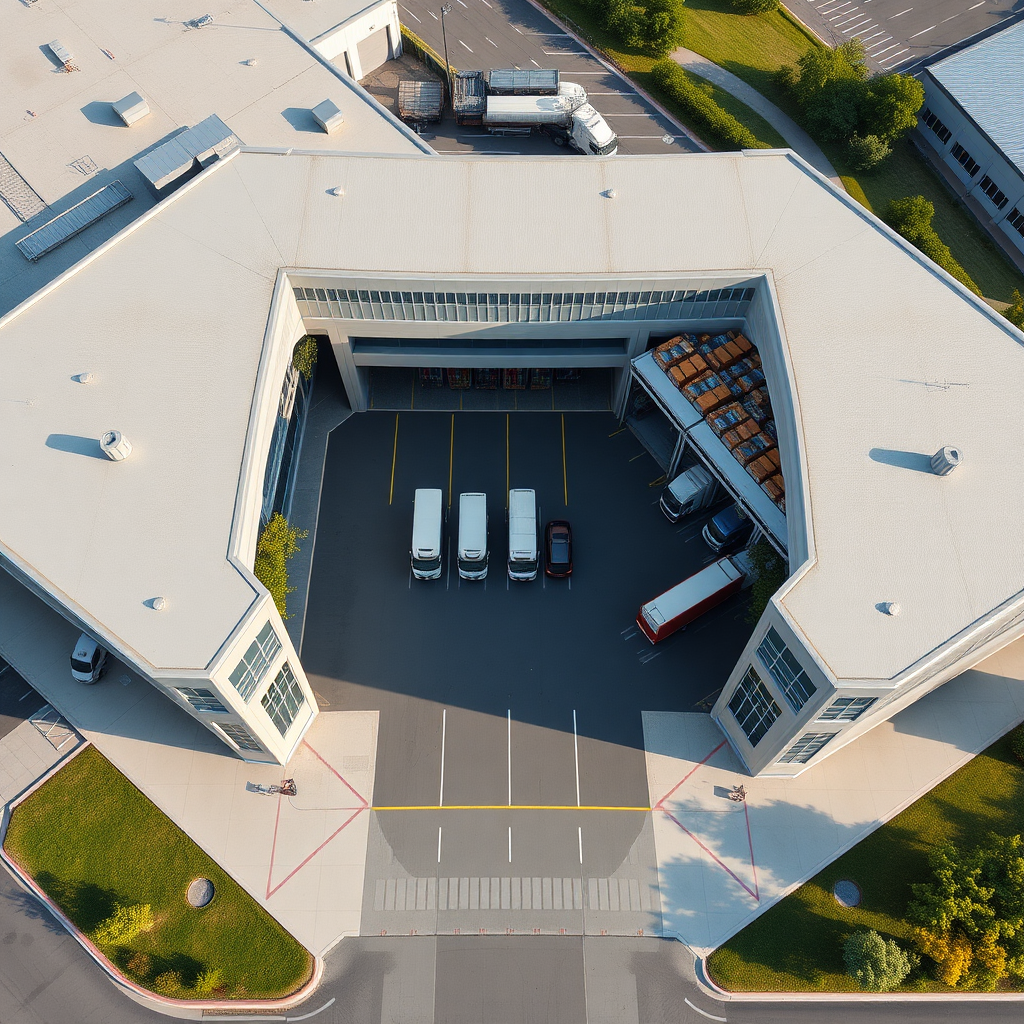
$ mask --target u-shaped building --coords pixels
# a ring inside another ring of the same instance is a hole
[[[643,390],[670,441],[664,468],[700,458],[788,561],[790,576],[764,612],[711,713],[752,774],[794,775],[1024,633],[1024,549],[1015,514],[1024,499],[1023,338],[1012,326],[791,153],[774,151],[597,159],[341,155],[241,148],[219,160],[0,320],[0,424],[5,446],[0,512],[0,562],[29,589],[97,639],[247,759],[285,763],[316,714],[316,701],[272,600],[252,571],[268,476],[278,474],[279,432],[298,387],[292,349],[308,333],[329,338],[353,410],[366,408],[371,367],[610,367],[619,414]],[[756,484],[652,360],[651,345],[675,333],[740,331],[758,347],[772,402],[786,496],[784,509]],[[131,441],[132,454],[117,463],[102,456],[97,439],[113,428]]]

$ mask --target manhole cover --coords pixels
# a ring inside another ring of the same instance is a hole
[[[212,881],[206,878],[197,878],[192,881],[188,888],[186,896],[188,903],[195,908],[202,908],[209,904],[213,898],[215,890]]]
[[[834,897],[839,904],[845,907],[850,908],[858,906],[861,901],[861,891],[858,885],[850,880],[843,879],[836,881],[833,887],[833,893]]]

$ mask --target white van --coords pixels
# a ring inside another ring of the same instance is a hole
[[[508,573],[511,580],[526,581],[536,579],[538,572],[538,555],[537,518],[535,492],[533,489],[512,489],[509,493],[509,509],[508,514],[509,536]]]
[[[460,577],[467,580],[480,580],[486,578],[488,567],[487,522],[486,494],[477,492],[460,493],[459,512],[458,557],[458,569]]]
[[[416,489],[414,499],[412,546],[410,553],[412,573],[415,578],[425,580],[432,580],[440,578],[442,574],[442,532],[443,526],[442,493],[441,489]]]
[[[104,671],[108,652],[95,639],[83,632],[78,639],[71,657],[71,673],[73,678],[80,683],[91,684],[98,682]]]

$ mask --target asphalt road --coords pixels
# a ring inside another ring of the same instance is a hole
[[[580,83],[586,90],[593,106],[603,115],[620,138],[619,153],[699,152],[699,148],[637,92],[631,83],[608,66],[594,58],[556,23],[524,0],[453,0],[453,10],[445,19],[449,62],[461,70],[501,68],[557,68],[565,81]],[[439,152],[556,153],[560,150],[547,138],[517,139],[491,135],[478,128],[458,127],[448,120],[424,138]],[[440,5],[418,0],[399,0],[399,19],[443,56]]]
[[[943,50],[1005,21],[1020,12],[1020,0],[787,0],[788,7],[823,38],[834,45],[855,38],[863,41],[871,66],[884,71],[897,70],[905,74]]]

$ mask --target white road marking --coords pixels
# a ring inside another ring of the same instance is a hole
[[[485,35],[485,40],[493,46],[497,47],[497,44],[495,43],[487,37]]]
[[[582,838],[582,831],[581,826],[578,826],[578,834],[579,856],[579,861],[582,866],[583,863]]]
[[[20,697],[18,703],[26,699],[33,694],[34,690],[30,690]]]
[[[576,784],[577,806],[581,806],[580,795],[580,778],[579,773],[578,750],[577,717],[575,708],[573,714],[574,744],[575,769],[576,777]]]
[[[859,10],[859,8],[854,8],[853,11],[845,12],[840,17],[845,19],[838,22],[835,27],[839,27],[847,24],[860,18],[867,18],[869,15],[853,13]]]
[[[430,11],[431,16],[436,20],[438,20],[437,17],[437,15],[432,11]]]
[[[491,4],[487,1],[489,0],[482,0],[482,2],[484,2],[486,6],[493,9]]]
[[[850,10],[841,12],[835,14],[828,19],[831,21],[835,21],[840,18],[845,17],[860,9],[858,7],[854,7]]]
[[[866,47],[866,52],[869,52],[879,46],[888,41],[893,37],[887,35],[886,37],[874,43],[870,47]]]
[[[465,3],[464,0],[457,0],[460,4],[468,9],[468,4]]]
[[[522,34],[521,30],[520,30],[515,26],[511,26],[520,34]]]
[[[512,861],[512,836],[511,825],[508,828],[508,862],[511,863]]]
[[[978,7],[983,6],[986,1],[987,0],[981,0],[981,2],[967,9],[968,11],[976,9]]]
[[[422,21],[411,11],[407,8],[402,5],[402,9],[408,14],[412,17],[418,22]]]
[[[437,858],[437,862],[440,863],[441,859],[442,828],[440,825],[438,828],[438,837]]]
[[[867,31],[868,29],[876,27],[877,23],[866,25],[862,22],[859,26],[855,25],[843,30],[843,34],[847,34],[851,32],[860,31]],[[859,36],[855,36],[856,38],[860,38]],[[866,20],[870,22],[870,19]]]
[[[694,1010],[706,1018],[721,1022],[727,1022],[727,1017],[716,1016],[701,1009],[691,1002],[688,998],[684,997],[684,1002]]]
[[[873,55],[876,59],[883,53],[896,48],[900,44],[896,43],[884,48],[883,50],[878,51],[878,53]]]
[[[888,20],[893,20],[901,16],[906,13],[908,13],[914,9],[912,8],[908,8],[892,16]]]
[[[879,35],[884,35],[884,30],[871,34],[870,36],[860,37],[861,43],[866,43],[870,39],[876,38]],[[875,27],[874,25],[870,27]]]
[[[472,53],[473,52],[471,48],[460,39],[459,41],[462,46],[468,51]]]
[[[532,63],[537,67],[539,68],[540,66],[538,62],[531,58],[531,63]]]
[[[508,804],[511,808],[512,802],[512,775],[511,777],[512,767],[511,740],[511,714],[509,708],[508,713]]]
[[[446,729],[446,709],[442,710],[442,746],[441,750],[440,781],[439,806],[443,806],[444,767],[445,755]]]
[[[942,24],[959,16],[959,14],[964,12],[958,12],[958,13],[951,16],[943,20],[940,24]]]
[[[559,51],[542,51],[543,55],[554,56],[573,56],[577,55],[582,56],[588,56],[587,51],[581,50],[563,50]]]
[[[889,71],[903,64],[907,61],[913,59],[913,53],[909,56],[905,57],[898,61],[893,64],[888,65]]]
[[[934,25],[926,29],[918,32],[908,38],[912,39],[931,31],[938,26]]]
[[[889,57],[886,57],[884,62],[890,61],[901,54],[907,52],[909,48],[905,48],[900,50],[893,54],[890,54]]]

